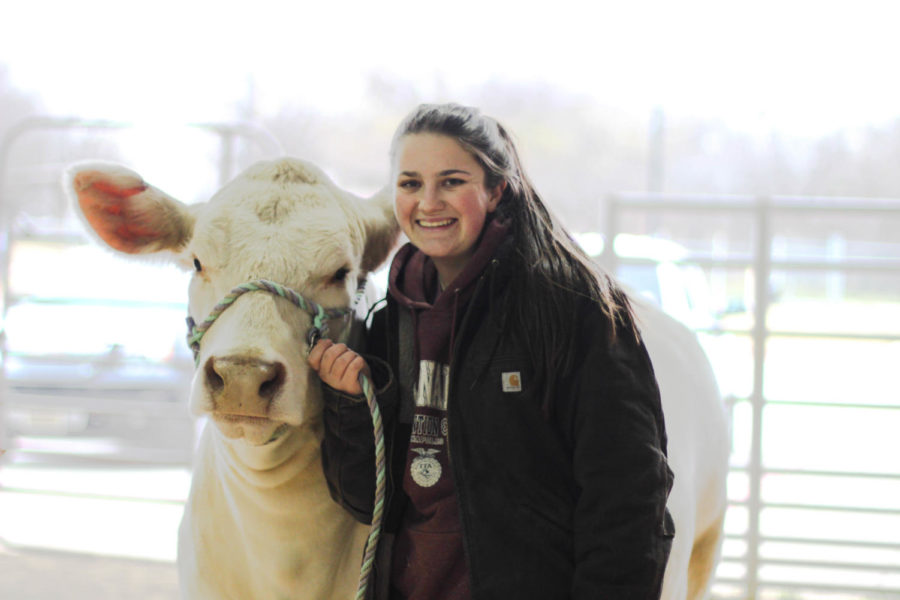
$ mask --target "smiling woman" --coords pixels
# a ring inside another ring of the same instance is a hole
[[[672,501],[686,509],[680,522],[686,542],[667,574],[674,522],[665,504],[672,485],[659,389],[628,298],[611,278],[595,269],[548,210],[522,168],[508,130],[476,108],[453,104],[422,104],[398,125],[391,149],[395,214],[409,241],[393,257],[385,306],[374,314],[364,355],[324,339],[311,350],[308,361],[322,379],[325,428],[323,463],[333,497],[362,523],[374,520],[372,452],[368,407],[358,396],[357,373],[387,364],[395,377],[383,377],[384,392],[378,395],[390,457],[385,529],[377,561],[375,597],[413,600],[515,598],[675,598],[684,597],[693,527],[691,500]],[[709,539],[703,546],[715,548],[724,501],[724,434],[724,421],[716,422],[705,439],[716,439],[716,464],[694,469],[716,508],[711,521],[700,526]],[[712,555],[707,551],[706,566],[693,566],[698,598],[711,573]],[[719,402],[709,389],[691,396]],[[540,525],[523,529],[524,519]],[[711,421],[722,415],[712,408]]]

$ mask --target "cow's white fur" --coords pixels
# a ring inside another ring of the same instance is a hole
[[[244,294],[204,336],[189,403],[195,415],[211,415],[215,427],[207,427],[199,442],[192,485],[179,535],[179,567],[184,597],[194,599],[351,598],[366,531],[330,499],[320,465],[321,399],[319,388],[304,359],[309,316],[282,300],[264,293]],[[86,222],[104,243],[127,254],[162,253],[189,269],[197,258],[203,268],[190,283],[189,313],[199,322],[233,286],[258,277],[278,281],[327,306],[346,305],[358,279],[384,259],[397,233],[388,197],[365,203],[338,189],[320,170],[305,162],[286,159],[254,165],[216,194],[208,203],[185,206],[144,182],[138,175],[122,167],[100,164],[81,164],[69,170],[67,188],[73,192]],[[727,427],[713,374],[694,334],[654,307],[636,302],[641,328],[660,383],[669,437],[669,457],[676,479],[669,504],[677,529],[662,597],[675,600],[703,595],[710,567],[698,571],[691,555],[697,539],[705,538],[704,556],[717,555],[724,510],[728,447]],[[263,382],[275,379],[281,387],[277,394],[252,398]],[[343,283],[331,279],[340,268],[350,269]],[[215,391],[217,372],[222,371],[220,386],[237,392]],[[269,366],[283,364],[282,377]]]

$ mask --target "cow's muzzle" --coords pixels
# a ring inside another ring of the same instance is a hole
[[[254,358],[236,356],[232,357],[210,357],[203,368],[204,385],[211,401],[214,413],[236,417],[267,418],[270,406],[283,389],[286,377],[286,367],[280,362],[269,362]]]

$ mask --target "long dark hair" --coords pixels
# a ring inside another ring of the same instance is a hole
[[[476,159],[485,172],[485,187],[492,188],[506,181],[506,186],[494,217],[510,222],[514,245],[512,256],[515,271],[504,298],[504,312],[514,325],[512,331],[521,331],[542,384],[556,375],[565,375],[570,371],[576,358],[574,345],[579,327],[577,306],[586,297],[595,302],[606,316],[609,324],[606,342],[611,343],[620,335],[637,335],[632,312],[626,296],[610,277],[597,266],[572,239],[544,203],[523,169],[516,147],[507,131],[494,119],[483,114],[476,108],[451,103],[437,105],[423,104],[411,112],[399,125],[391,145],[392,164],[400,141],[406,135],[421,133],[445,135],[455,140]]]

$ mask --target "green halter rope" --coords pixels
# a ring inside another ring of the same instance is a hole
[[[195,367],[199,360],[200,341],[206,332],[220,315],[243,294],[256,291],[265,291],[289,300],[295,305],[309,313],[314,320],[307,336],[308,351],[312,349],[319,338],[327,334],[327,320],[346,316],[353,312],[351,308],[325,308],[290,289],[268,280],[261,279],[245,283],[236,287],[217,304],[203,322],[198,324],[189,316],[187,320],[189,332],[186,340],[194,353]],[[359,383],[365,396],[373,422],[376,460],[376,486],[372,525],[366,544],[361,567],[356,600],[364,600],[374,563],[375,552],[381,531],[385,496],[385,446],[382,420],[371,381],[362,372],[359,376]],[[362,293],[364,284],[363,280],[357,293],[357,302]],[[349,333],[349,326],[344,333]]]
[[[313,324],[308,335],[308,341],[311,348],[321,335],[327,334],[327,320],[346,316],[351,312],[350,308],[326,308],[302,296],[293,290],[267,280],[259,279],[242,284],[236,287],[217,304],[203,322],[197,325],[191,317],[187,318],[189,332],[187,341],[193,352],[196,366],[199,356],[199,343],[205,333],[222,313],[235,302],[237,298],[246,293],[256,291],[265,291],[286,299],[307,312],[313,317]]]

